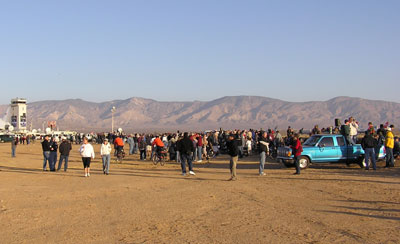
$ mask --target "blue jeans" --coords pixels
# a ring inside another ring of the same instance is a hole
[[[300,163],[298,159],[298,157],[294,156],[294,161],[297,175],[298,174],[300,174]]]
[[[198,157],[198,161],[202,160],[202,146],[198,146],[197,149]]]
[[[386,167],[393,167],[394,165],[394,159],[393,152],[393,148],[385,147],[386,149]]]
[[[104,172],[108,174],[109,173],[110,161],[110,154],[106,155],[102,155],[103,171]]]
[[[180,152],[178,151],[176,151],[176,161],[177,163],[181,163],[181,161]]]
[[[259,170],[259,174],[262,174],[263,172],[266,159],[266,152],[264,151],[260,153],[260,161]]]
[[[12,157],[16,157],[16,147],[12,147],[12,149],[11,147],[12,151],[11,154],[12,152]]]
[[[49,164],[49,168],[50,166],[50,151],[44,151],[43,154],[44,158],[43,163],[43,170],[46,171],[47,167],[47,160]]]
[[[68,160],[69,156],[64,155],[60,155],[60,157],[58,165],[57,170],[60,170],[62,166],[63,161],[65,161],[64,166],[64,171],[67,171],[68,167]]]
[[[49,164],[50,168],[51,171],[55,171],[55,168],[57,160],[57,152],[53,151],[51,151],[50,154]]]
[[[134,153],[134,143],[130,144],[129,145],[129,155],[135,154]]]
[[[187,162],[189,167],[189,171],[193,171],[192,156],[193,155],[187,154],[181,154],[181,163],[182,173],[186,173],[186,162]]]
[[[371,159],[373,168],[375,171],[376,169],[375,151],[374,148],[365,148],[365,157],[366,169],[369,169],[369,162]]]

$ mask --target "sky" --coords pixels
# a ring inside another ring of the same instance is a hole
[[[54,99],[72,99],[77,98],[97,102],[134,97],[141,97],[164,101],[208,101],[225,96],[248,95],[264,96],[290,101],[313,101],[328,100],[339,95],[400,102],[400,0],[341,0],[331,1],[309,0],[281,0],[271,1],[245,0],[241,1],[227,0],[115,0],[15,1],[0,0],[0,83],[1,89],[0,104],[8,104],[13,97],[25,97],[29,102]]]

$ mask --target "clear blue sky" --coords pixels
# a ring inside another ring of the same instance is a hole
[[[0,104],[7,104],[12,97],[26,97],[30,101],[54,99],[80,98],[91,101],[104,101],[139,96],[163,101],[210,100],[229,95],[260,95],[292,101],[326,100],[338,96],[351,96],[400,102],[400,1],[354,0],[323,1],[319,0],[236,1],[232,0],[157,0],[111,0],[19,1],[0,1],[0,79],[1,89]]]

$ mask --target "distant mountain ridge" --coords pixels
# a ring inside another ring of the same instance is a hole
[[[310,128],[317,124],[323,127],[333,125],[335,118],[345,119],[352,116],[358,120],[363,128],[370,121],[376,124],[388,121],[394,124],[400,124],[400,103],[349,97],[336,97],[326,101],[290,102],[259,96],[228,96],[210,101],[176,102],[161,102],[150,99],[134,97],[128,99],[97,103],[76,99],[32,102],[28,104],[28,125],[32,121],[32,128],[41,128],[44,121],[56,121],[60,129],[64,130],[68,129],[82,131],[109,131],[111,127],[111,107],[116,106],[114,121],[115,129],[120,127],[129,132],[138,131],[152,131],[199,130],[225,128],[229,129],[260,128],[273,128],[277,127],[283,129],[290,125],[295,128]],[[8,105],[0,105],[0,113],[4,114]]]

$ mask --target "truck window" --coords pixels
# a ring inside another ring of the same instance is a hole
[[[312,136],[306,140],[303,145],[304,146],[315,146],[318,141],[320,140],[321,136]]]
[[[344,138],[342,137],[336,137],[337,139],[338,146],[345,146]]]
[[[334,145],[333,138],[331,137],[324,137],[319,143],[320,146],[324,145],[326,147],[333,147]]]

